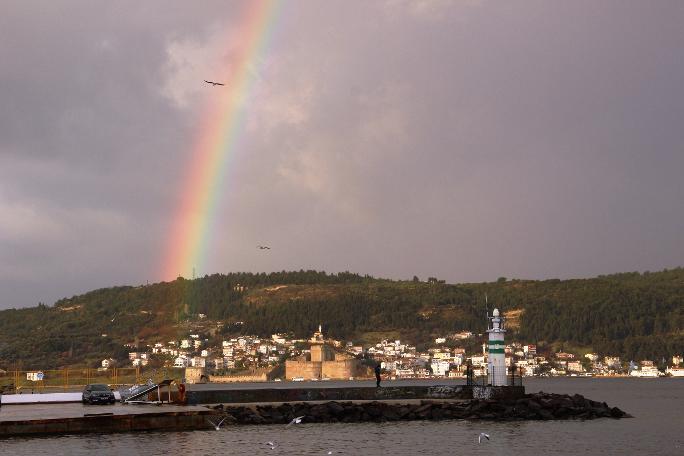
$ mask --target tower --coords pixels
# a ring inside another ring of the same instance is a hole
[[[505,358],[504,332],[506,332],[504,328],[504,318],[500,316],[499,310],[495,308],[490,318],[489,316],[490,324],[487,333],[489,334],[488,359],[488,365],[489,379],[492,386],[507,386]]]
[[[328,348],[325,344],[324,337],[322,333],[322,328],[320,324],[318,330],[314,334],[310,340],[311,345],[310,349],[311,361],[314,362],[319,362],[328,361],[332,359]]]

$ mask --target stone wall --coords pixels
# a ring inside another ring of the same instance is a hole
[[[314,362],[319,362],[330,361],[334,359],[335,355],[329,347],[325,345],[312,345],[310,349],[310,360]]]
[[[268,381],[266,372],[261,374],[249,375],[229,375],[221,376],[209,375],[209,382],[214,383],[222,383],[245,382],[264,382]]]
[[[253,388],[241,390],[235,389],[191,389],[186,392],[186,399],[188,404],[246,403],[257,402],[290,402],[336,400],[387,400],[410,399],[472,399],[472,387],[464,386],[391,386],[378,388],[374,386],[356,387],[307,387],[299,388]]]
[[[205,369],[200,367],[185,367],[185,382],[190,384],[199,383],[203,380],[201,377],[205,375]]]
[[[347,380],[351,377],[357,376],[357,370],[358,360],[353,359],[349,360],[343,360],[329,361],[322,363],[322,378],[329,378],[334,380],[338,379],[343,380]]]
[[[342,360],[326,361],[321,362],[297,360],[287,360],[285,368],[285,376],[287,380],[300,377],[306,380],[327,378],[335,380],[347,380],[351,377],[356,377],[361,375],[365,372],[360,367],[359,361],[355,359],[340,359]]]
[[[322,376],[322,363],[320,362],[307,361],[287,360],[285,368],[285,375],[286,379],[291,380],[294,378],[300,377],[307,380],[312,379],[320,379]]]

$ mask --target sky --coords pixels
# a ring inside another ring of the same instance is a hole
[[[684,1],[580,1],[380,0],[366,1],[300,0],[282,3],[274,20],[269,44],[249,63],[254,86],[243,106],[245,120],[220,182],[206,261],[173,273],[188,278],[226,272],[314,269],[332,272],[349,271],[396,279],[437,277],[451,283],[492,281],[502,276],[522,279],[579,278],[626,271],[653,271],[684,265],[684,27]],[[223,87],[204,84],[231,68],[243,39],[246,1],[0,1],[0,270],[0,308],[33,306],[104,287],[166,281],[164,263],[194,148]]]

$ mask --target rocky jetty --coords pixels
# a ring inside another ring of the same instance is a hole
[[[319,404],[301,403],[285,403],[280,405],[238,406],[225,406],[220,404],[213,408],[225,415],[227,424],[287,424],[295,417],[303,416],[302,423],[372,422],[457,419],[502,421],[587,419],[604,418],[625,418],[631,416],[616,407],[610,407],[604,402],[592,401],[578,394],[572,396],[556,394],[538,393],[526,395],[522,398],[506,400],[500,399],[493,400],[431,401],[426,400],[411,404],[403,404],[373,401],[358,403],[333,401]]]

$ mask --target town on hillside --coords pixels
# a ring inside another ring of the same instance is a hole
[[[419,350],[413,345],[397,340],[381,340],[370,346],[324,337],[321,327],[310,339],[298,339],[286,334],[274,334],[269,337],[243,336],[222,340],[220,345],[210,346],[209,339],[198,333],[188,335],[184,338],[142,346],[129,343],[129,361],[131,366],[148,366],[154,359],[154,364],[177,368],[195,368],[202,376],[227,379],[232,376],[245,380],[310,380],[347,379],[370,376],[370,370],[351,365],[349,360],[358,360],[362,365],[372,367],[379,363],[385,376],[391,379],[434,378],[464,378],[469,368],[475,376],[486,376],[488,363],[487,345],[476,343],[484,337],[467,330],[437,337],[428,349]],[[639,377],[684,376],[683,355],[673,354],[669,360],[624,360],[617,356],[601,355],[594,353],[540,352],[535,344],[511,342],[504,347],[507,370],[523,377],[545,376],[634,376]],[[338,367],[312,368],[315,362],[326,364],[338,363]],[[115,360],[103,359],[101,369],[115,366]],[[461,346],[478,347],[469,351]]]

